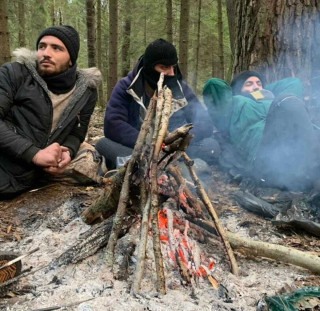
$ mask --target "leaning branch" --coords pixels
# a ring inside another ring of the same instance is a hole
[[[212,205],[195,172],[193,166],[193,161],[188,157],[186,153],[182,153],[185,163],[189,170],[191,176],[194,182],[199,196],[207,209],[215,224],[217,230],[223,242],[227,252],[231,265],[232,273],[239,276],[239,269],[231,247],[224,230]]]
[[[120,195],[117,211],[114,220],[112,229],[107,247],[106,254],[106,259],[107,265],[111,267],[113,263],[115,245],[116,245],[119,233],[121,229],[122,222],[129,199],[130,179],[134,165],[139,156],[144,145],[145,139],[151,125],[152,120],[155,112],[156,101],[153,97],[150,102],[145,120],[142,126],[130,160],[127,167]]]

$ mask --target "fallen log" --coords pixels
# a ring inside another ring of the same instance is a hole
[[[243,250],[246,255],[250,255],[264,257],[287,263],[305,268],[317,274],[320,274],[320,258],[317,256],[309,254],[305,252],[290,248],[280,245],[257,241],[254,241],[247,238],[241,238],[235,234],[227,231],[227,236],[229,241],[233,248],[239,249]]]

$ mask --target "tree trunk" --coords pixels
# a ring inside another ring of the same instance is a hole
[[[234,49],[235,33],[235,27],[236,23],[234,22],[236,5],[235,4],[234,0],[225,0],[226,5],[227,9],[227,13],[229,30],[229,34],[231,51],[232,55],[234,53]]]
[[[61,8],[60,7],[58,11],[59,13],[59,25],[63,25],[63,20]]]
[[[19,28],[19,32],[18,36],[19,46],[22,47],[26,46],[25,28],[26,26],[25,12],[26,10],[24,1],[19,1],[18,4],[18,12]]]
[[[51,0],[50,13],[51,11],[51,21],[53,27],[56,23],[55,10],[55,0]],[[25,3],[23,2],[19,2],[19,4],[21,3]]]
[[[108,98],[109,98],[114,87],[117,81],[117,69],[118,61],[117,63],[118,39],[118,1],[116,0],[110,0],[109,3],[109,61],[108,84]]]
[[[1,65],[11,60],[10,53],[10,46],[9,35],[8,26],[7,5],[7,1],[5,0],[0,0],[0,47],[1,45],[0,54],[0,65]]]
[[[166,1],[167,7],[167,18],[166,22],[167,30],[167,41],[170,41],[168,42],[173,43],[173,22],[172,5],[172,0],[168,0]]]
[[[195,47],[196,45],[195,58],[195,69],[194,73],[192,77],[192,87],[194,92],[196,92],[197,88],[197,82],[199,66],[199,59],[200,41],[200,36],[201,30],[200,32],[201,26],[201,9],[202,1],[200,0],[198,0],[198,9],[197,28],[197,33]]]
[[[101,14],[101,0],[97,0],[97,65],[101,72],[102,68],[102,32],[101,27],[102,29],[101,23],[102,25]],[[104,103],[103,88],[103,83],[101,83],[98,89],[98,103],[100,107],[102,107]]]
[[[221,79],[224,79],[224,56],[223,37],[223,21],[222,14],[223,16],[222,9],[222,0],[217,0],[217,4],[218,22],[218,42],[219,40],[218,49],[218,60],[219,58],[218,67],[218,73],[217,77]]]
[[[233,0],[233,5],[235,9],[234,16],[231,17],[234,24],[235,33],[234,52],[234,62],[233,66],[234,72],[238,72],[249,69],[257,70],[262,73],[265,74],[268,82],[290,76],[298,76],[308,86],[312,77],[320,75],[319,53],[320,36],[316,33],[318,26],[318,22],[320,15],[320,6],[318,1],[295,1],[275,0],[265,1],[259,0],[255,1],[247,0]]]
[[[127,0],[126,3],[123,26],[122,47],[121,51],[122,67],[122,76],[125,77],[128,73],[130,70],[130,59],[129,55],[130,45],[131,23],[131,0]]]
[[[88,66],[90,67],[94,67],[96,62],[95,61],[95,17],[94,0],[86,0],[86,4],[87,24],[87,40],[88,60]]]
[[[179,63],[181,72],[183,77],[185,81],[187,81],[188,67],[188,53],[189,31],[189,0],[183,0],[185,1],[181,1],[180,23],[179,47]]]
[[[144,45],[146,48],[147,44],[147,17],[148,19],[147,14],[147,5],[146,0],[144,2]]]

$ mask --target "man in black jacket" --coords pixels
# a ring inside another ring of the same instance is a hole
[[[76,154],[80,145],[84,140],[97,97],[96,89],[99,83],[101,74],[96,68],[82,70],[78,69],[76,64],[79,48],[79,36],[76,30],[70,26],[55,26],[48,28],[41,32],[36,45],[37,49],[36,54],[26,49],[18,49],[14,53],[18,61],[11,63],[5,63],[0,69],[0,194],[5,195],[18,193],[32,187],[39,176],[44,172],[52,174],[61,174]]]
[[[165,40],[160,38],[150,43],[147,47],[143,56],[141,56],[132,71],[125,77],[119,80],[115,86],[110,97],[106,110],[104,122],[104,132],[105,136],[97,142],[96,147],[99,153],[105,157],[108,169],[112,169],[121,164],[121,159],[131,155],[147,110],[148,104],[156,89],[160,74],[164,73],[164,85],[166,85],[171,89],[173,97],[169,127],[169,132],[187,123],[193,123],[193,128],[190,133],[194,135],[194,139],[191,142],[187,150],[190,157],[195,158],[201,158],[209,163],[213,162],[218,158],[220,149],[218,144],[213,135],[213,125],[206,110],[202,106],[195,94],[183,80],[178,64],[178,60],[176,48],[172,44]]]

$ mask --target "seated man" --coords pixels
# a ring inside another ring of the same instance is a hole
[[[21,49],[14,52],[18,62],[4,64],[0,69],[0,130],[1,134],[0,143],[0,196],[11,195],[27,190],[32,187],[38,179],[46,173],[60,175],[77,153],[80,145],[84,140],[97,97],[96,87],[101,75],[97,69],[79,70],[76,63],[79,50],[79,36],[76,30],[70,26],[54,26],[46,29],[41,32],[36,44],[37,50],[36,54],[26,49]]]
[[[318,165],[316,158],[318,144],[314,129],[302,99],[302,88],[300,80],[296,78],[288,78],[266,85],[263,76],[258,73],[250,71],[245,71],[235,76],[230,87],[223,81],[218,79],[211,79],[206,83],[203,91],[205,104],[209,107],[209,114],[224,117],[224,124],[220,124],[220,129],[227,130],[231,142],[246,161],[251,172],[256,178],[263,180],[268,184],[289,189],[300,190],[312,187],[317,177]]]
[[[183,80],[181,73],[177,64],[178,59],[175,47],[170,43],[162,39],[158,39],[148,45],[143,56],[141,56],[133,70],[127,76],[118,81],[112,93],[108,104],[106,110],[104,122],[104,130],[105,138],[100,139],[96,145],[97,151],[106,158],[106,162],[108,169],[115,169],[117,162],[117,158],[124,157],[131,155],[134,146],[150,100],[156,90],[158,81],[161,73],[165,73],[164,84],[171,89],[174,99],[169,122],[169,131],[188,123],[193,123],[194,128],[190,132],[195,135],[187,151],[190,157],[200,157],[210,163],[219,155],[219,146],[212,136],[213,132],[213,126],[207,113],[195,95]],[[175,102],[179,102],[178,106]]]

